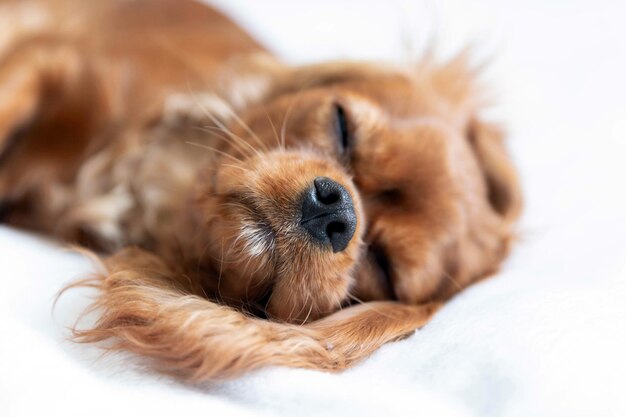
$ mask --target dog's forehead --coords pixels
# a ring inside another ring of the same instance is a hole
[[[367,120],[376,120],[399,123],[405,125],[413,123],[417,119],[438,119],[452,121],[463,115],[458,112],[463,109],[436,86],[430,77],[411,73],[405,70],[387,67],[373,71],[367,71],[354,78],[333,86],[334,92],[346,98],[356,118],[367,124]]]
[[[397,101],[386,102],[367,94],[357,94],[348,92],[343,97],[344,103],[347,107],[358,134],[380,134],[396,132],[419,134],[422,130],[438,130],[447,136],[454,134],[458,123],[455,120],[455,113],[445,101],[430,97],[425,97],[421,100],[408,98],[398,106]]]

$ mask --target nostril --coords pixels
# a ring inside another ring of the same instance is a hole
[[[326,233],[329,237],[332,243],[333,237],[334,235],[339,234],[340,234],[346,231],[346,224],[342,222],[336,221],[332,221],[334,222],[329,223],[326,228]]]
[[[319,190],[316,192],[318,200],[319,201],[324,204],[329,205],[333,204],[337,202],[341,199],[341,195],[340,194],[336,192],[332,192],[327,194],[322,194]]]
[[[343,200],[348,200],[350,199],[349,195],[343,186],[336,182],[326,177],[319,177],[314,180],[314,184],[316,191],[316,196],[319,202],[326,205],[334,204]]]

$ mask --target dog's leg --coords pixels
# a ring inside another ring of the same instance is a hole
[[[128,249],[110,258],[105,263],[109,270],[107,275],[81,284],[95,285],[101,292],[93,308],[101,312],[101,317],[94,327],[75,331],[76,340],[84,342],[97,342],[109,339],[113,341],[111,349],[127,350],[153,358],[160,369],[195,382],[236,377],[248,371],[271,365],[337,371],[344,369],[366,357],[383,344],[406,336],[427,323],[438,308],[436,304],[412,306],[388,302],[369,303],[349,308],[316,322],[302,326],[257,319],[229,307],[212,302],[200,296],[202,290],[190,287],[188,278],[183,278],[155,256],[137,249]]]

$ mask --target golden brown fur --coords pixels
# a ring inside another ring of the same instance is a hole
[[[7,223],[36,229],[108,254],[105,274],[83,282],[101,289],[94,307],[102,316],[93,328],[76,331],[77,340],[95,342],[110,339],[115,349],[126,349],[153,358],[164,370],[195,380],[228,378],[269,364],[338,371],[365,357],[385,342],[403,337],[426,323],[439,305],[464,287],[494,272],[506,255],[521,202],[516,176],[505,151],[500,130],[480,120],[480,96],[463,56],[439,67],[426,60],[416,67],[342,62],[300,67],[285,66],[223,15],[194,1],[152,0],[85,2],[66,0],[61,2],[9,1],[0,5],[0,17],[16,23],[0,37],[0,197]],[[327,177],[344,186],[353,202],[357,220],[355,234],[344,249],[335,252],[310,240],[300,226],[303,192],[317,177]],[[338,139],[337,122],[341,110],[348,131]],[[29,23],[22,16],[38,16]]]

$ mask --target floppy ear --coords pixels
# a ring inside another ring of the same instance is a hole
[[[516,220],[519,216],[522,206],[522,200],[521,191],[517,175],[511,160],[507,153],[503,143],[504,137],[503,131],[496,125],[483,122],[474,118],[469,121],[467,136],[484,176],[488,189],[488,199],[495,212],[499,214],[507,224]]]
[[[483,173],[488,189],[489,202],[496,213],[502,217],[507,225],[518,219],[522,206],[521,192],[517,176],[512,162],[507,153],[504,144],[504,134],[501,128],[494,124],[485,122],[475,117],[470,117],[467,127],[467,137]],[[484,65],[473,65],[471,61],[472,53],[471,48],[466,48],[443,65],[438,66],[427,59],[427,69],[429,64],[433,69],[431,81],[435,89],[441,94],[456,108],[465,113],[473,114],[478,109],[487,104],[489,100],[479,82],[479,76]]]

